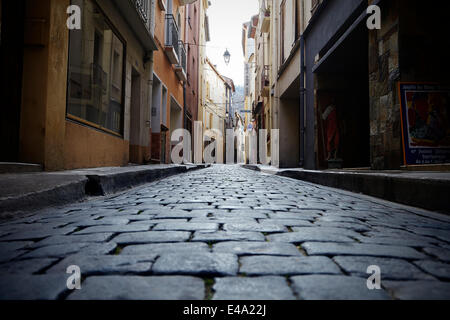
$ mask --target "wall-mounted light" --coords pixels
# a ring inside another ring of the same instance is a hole
[[[230,63],[231,55],[229,51],[228,50],[227,48],[224,54],[224,60],[227,66]]]

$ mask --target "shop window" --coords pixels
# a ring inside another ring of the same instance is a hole
[[[78,5],[82,9],[83,23],[81,30],[70,30],[69,55],[67,112],[67,118],[116,134],[123,135],[123,118],[125,67],[125,44],[121,37],[97,5],[91,0],[73,0],[72,3]]]

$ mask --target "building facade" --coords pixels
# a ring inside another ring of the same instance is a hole
[[[153,51],[157,49],[153,36],[153,20],[154,8],[152,2],[144,0],[127,1],[83,0],[45,0],[41,1],[22,0],[18,1],[2,1],[2,81],[5,100],[9,110],[2,119],[2,161],[26,162],[40,164],[47,170],[57,170],[77,168],[126,165],[130,162],[142,163],[150,158],[150,93],[148,83],[151,77]],[[80,29],[68,30],[66,10],[71,4],[79,6],[82,15]]]
[[[200,1],[196,1],[186,5],[185,34],[187,53],[187,81],[185,85],[185,115],[184,128],[189,131],[193,138],[193,133],[194,123],[198,118],[199,88],[199,56],[200,14]]]
[[[8,107],[2,120],[1,130],[3,149],[1,161],[41,164],[45,170],[55,170],[154,163],[171,163],[171,150],[179,141],[171,141],[172,134],[176,129],[186,128],[194,138],[194,125],[197,120],[203,121],[203,129],[219,129],[224,135],[227,113],[232,108],[233,80],[221,77],[206,57],[206,43],[210,40],[207,12],[210,2],[205,0],[45,0],[39,3],[31,0],[1,1],[1,17],[2,87],[4,100]],[[186,155],[186,161],[192,161],[192,155]],[[213,113],[205,110],[212,105]],[[76,27],[68,28],[68,21]]]
[[[400,96],[399,83],[412,83],[422,87],[432,83],[436,88],[448,86],[447,74],[449,67],[448,59],[443,58],[444,44],[439,39],[445,38],[446,29],[438,25],[449,5],[441,2],[438,6],[422,8],[419,1],[376,1],[354,0],[343,1],[331,0],[274,0],[260,2],[260,16],[270,21],[267,39],[272,55],[269,61],[269,81],[272,127],[280,129],[280,167],[303,167],[309,169],[345,168],[398,169],[406,164],[405,142],[403,138],[412,131],[417,144],[424,146],[424,150],[416,151],[424,155],[417,163],[423,164],[449,160],[450,152],[447,141],[450,126],[447,115],[446,98],[435,92],[419,94],[409,97]],[[377,5],[381,10],[381,30],[369,29],[366,23],[369,17],[367,10],[370,5]],[[256,60],[257,70],[261,70],[266,62],[258,51],[266,40],[262,33],[256,32],[257,49]],[[419,122],[406,124],[400,108],[402,99],[412,99],[406,113],[415,119],[419,118]],[[257,95],[263,87],[261,80],[256,79]],[[258,108],[256,114],[266,115],[268,111]],[[436,152],[425,149],[434,146],[440,145]],[[258,28],[263,30],[264,23],[259,23]],[[420,18],[414,15],[420,11]]]
[[[268,155],[270,158],[271,142],[271,131],[274,118],[272,104],[273,100],[271,95],[273,83],[272,78],[272,72],[273,66],[272,61],[271,38],[271,34],[270,30],[271,24],[271,11],[272,9],[269,1],[263,0],[259,0],[259,13],[257,26],[255,34],[255,59],[256,67],[255,71],[256,75],[255,90],[256,99],[253,114],[255,121],[257,130],[265,129],[268,133],[268,141],[258,141],[258,143],[266,143],[268,147]]]
[[[199,98],[198,107],[198,120],[203,122],[203,128],[205,127],[204,110],[204,106],[205,102],[204,99],[206,96],[206,91],[204,75],[205,71],[208,67],[206,49],[207,42],[210,42],[209,22],[207,14],[208,9],[210,4],[208,0],[199,0],[200,14],[200,22],[199,45],[199,61],[198,65],[199,71],[199,87],[198,89],[200,94]]]
[[[245,128],[252,123],[253,117],[253,110],[256,106],[255,101],[256,92],[255,83],[256,66],[255,55],[255,37],[258,19],[258,16],[253,16],[251,20],[243,24],[242,37],[242,44],[244,59],[244,110],[240,111],[241,116],[244,121]]]
[[[186,25],[185,20],[185,2],[180,0],[168,0],[164,1],[157,1],[155,13],[155,41],[158,47],[158,51],[154,55],[154,65],[152,101],[152,130],[151,137],[152,163],[171,163],[170,155],[172,148],[177,142],[171,142],[172,133],[177,129],[184,128],[184,86],[187,81],[187,60],[185,44]]]
[[[225,126],[226,129],[231,129],[234,127],[233,122],[233,116],[235,111],[234,104],[234,95],[236,92],[236,88],[234,84],[234,81],[230,78],[223,76],[224,79],[226,83],[225,84],[226,93],[225,94],[225,104],[226,102],[225,109],[226,113]]]
[[[204,96],[202,97],[203,105],[203,129],[205,136],[209,137],[210,140],[215,142],[219,145],[217,149],[221,151],[216,154],[215,157],[217,163],[225,163],[225,144],[227,124],[229,123],[230,117],[230,112],[232,104],[232,97],[235,90],[233,80],[225,77],[221,75],[211,61],[207,58],[206,60],[207,64],[203,73],[203,78]],[[204,142],[204,147],[210,145],[208,141]]]

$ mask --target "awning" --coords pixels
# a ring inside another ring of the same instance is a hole
[[[338,51],[344,47],[352,35],[364,28],[367,33],[368,31],[366,24],[366,20],[368,17],[366,10],[367,9],[365,6],[363,11],[353,23],[345,32],[334,44],[327,52],[315,65],[312,69],[312,73],[316,73],[328,70],[327,69],[339,67],[336,63],[336,61],[331,61],[331,58],[339,55]],[[357,62],[359,52],[349,49],[351,50],[346,50],[347,56],[343,59],[334,59],[340,61],[345,61],[351,64],[353,62]],[[379,5],[384,0],[376,0],[371,4],[375,5]],[[350,56],[353,54],[355,56]]]

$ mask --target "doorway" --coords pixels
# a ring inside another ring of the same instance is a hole
[[[151,128],[151,163],[161,163],[161,122],[162,90],[162,84],[158,77],[154,73],[153,78],[152,98],[152,102],[151,121],[152,121]]]
[[[24,59],[24,32],[25,10],[25,0],[5,1],[0,1],[0,11],[1,38],[0,42],[1,70],[2,105],[4,106],[0,122],[0,138],[2,142],[0,161],[5,162],[19,162],[20,126],[22,91],[23,57]]]
[[[370,121],[368,44],[368,30],[365,24],[361,23],[358,27],[354,29],[342,43],[328,57],[323,60],[315,71],[317,86],[315,96],[317,103],[316,111],[317,127],[317,133],[318,167],[322,169],[353,168],[370,168]]]
[[[171,139],[172,135],[175,130],[183,128],[183,121],[182,108],[173,97],[171,97],[170,108],[170,135],[168,138],[170,142],[170,151],[172,151],[172,149],[175,145],[179,143],[180,142],[172,142]]]
[[[160,138],[161,136],[160,144],[161,148],[160,159],[160,163],[162,164],[166,164],[166,152],[167,138],[168,128],[164,127],[166,126],[161,125],[161,133]]]

